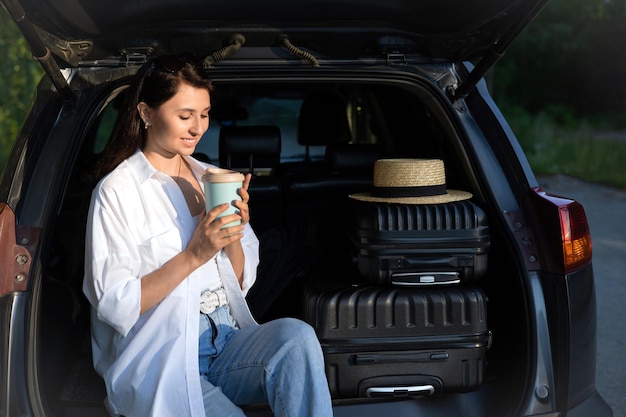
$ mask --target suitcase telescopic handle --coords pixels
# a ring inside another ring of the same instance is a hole
[[[401,397],[422,397],[432,395],[435,391],[434,385],[415,385],[413,386],[378,387],[371,387],[367,389],[365,393],[367,397],[392,397],[396,398]]]
[[[431,352],[409,353],[403,354],[399,353],[383,354],[356,354],[353,359],[355,365],[387,364],[396,363],[421,362],[437,362],[449,360],[449,353],[446,351],[433,351]]]

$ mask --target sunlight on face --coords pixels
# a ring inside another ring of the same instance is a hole
[[[156,109],[150,108],[151,123],[146,140],[146,150],[155,151],[163,155],[170,154],[191,155],[194,151],[197,144],[209,126],[209,111],[211,106],[210,95],[206,89],[193,87],[188,84],[182,83],[175,95]]]

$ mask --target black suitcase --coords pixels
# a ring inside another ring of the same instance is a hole
[[[415,287],[401,287],[345,284],[324,287],[318,283],[306,282],[304,319],[315,329],[324,353],[325,367],[331,393],[334,398],[377,397],[409,397],[430,395],[436,392],[465,392],[475,390],[482,384],[486,362],[485,357],[491,338],[487,325],[486,298],[481,289],[462,286]]]
[[[482,209],[469,200],[439,204],[398,204],[378,203],[352,200],[354,216],[349,235],[356,246],[356,258],[361,275],[374,283],[391,283],[401,285],[421,285],[448,284],[479,279],[486,274],[490,241],[490,235],[486,215]]]

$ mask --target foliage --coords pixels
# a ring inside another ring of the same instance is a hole
[[[622,0],[551,0],[538,17],[516,41],[491,73],[492,93],[515,132],[536,174],[543,175],[561,173],[626,189],[626,178],[623,173],[623,161],[626,155],[626,84],[620,81],[626,70],[626,54],[623,49],[623,41],[626,37],[626,2]]]
[[[579,177],[588,181],[602,183],[626,190],[626,177],[623,173],[623,162],[626,158],[626,133],[608,130],[602,131],[604,125],[588,119],[574,119],[572,115],[565,115],[566,110],[561,108],[556,111],[548,109],[533,116],[520,107],[510,107],[503,110],[530,162],[536,175],[564,174]],[[564,119],[568,119],[567,123],[560,122]]]
[[[537,18],[513,44],[494,70],[492,87],[495,101],[518,105],[533,113],[544,111],[547,106],[568,107],[576,116],[606,113],[626,115],[626,83],[620,82],[620,76],[626,72],[626,57],[621,40],[626,39],[626,8],[623,0],[551,0]]]
[[[3,171],[8,154],[25,116],[31,104],[36,84],[43,74],[43,70],[33,59],[26,41],[22,38],[16,26],[4,10],[0,9],[0,67],[0,172]]]

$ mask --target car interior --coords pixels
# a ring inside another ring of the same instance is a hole
[[[445,160],[447,188],[472,191],[473,201],[488,213],[495,209],[487,204],[475,173],[471,171],[461,133],[449,131],[453,123],[441,123],[450,115],[425,91],[415,91],[415,87],[369,82],[248,83],[240,82],[217,83],[212,97],[211,126],[196,150],[195,158],[223,167],[253,173],[250,189],[251,224],[261,243],[261,262],[258,269],[258,284],[247,296],[253,313],[259,322],[287,316],[302,317],[302,282],[311,279],[359,281],[358,273],[354,263],[354,249],[347,232],[350,215],[350,194],[371,190],[373,161],[382,158],[439,158]],[[58,416],[80,415],[87,410],[100,410],[105,396],[104,383],[93,371],[89,333],[89,306],[82,292],[85,224],[94,181],[90,172],[110,133],[123,92],[116,90],[84,133],[55,222],[43,271],[38,327],[39,383],[46,402]],[[526,339],[522,279],[511,275],[512,256],[498,227],[492,227],[492,241],[487,274],[477,283],[489,297],[489,326],[493,333],[493,345],[489,351],[485,389],[499,390],[498,401],[506,404],[524,382],[527,346],[513,341]],[[498,220],[492,215],[489,220],[495,225]]]

